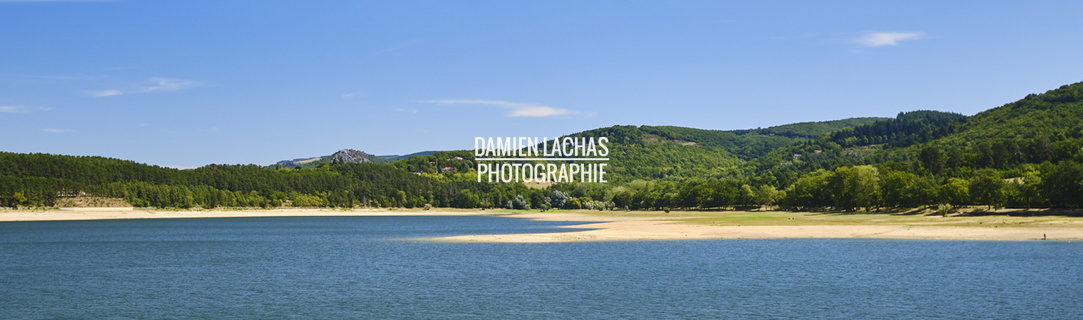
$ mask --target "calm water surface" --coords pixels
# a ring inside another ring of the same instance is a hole
[[[440,243],[396,239],[467,234],[550,232],[562,223],[491,217],[321,217],[137,220],[0,223],[0,319],[76,318],[97,319],[192,318],[307,319],[414,318],[880,318],[1078,319],[1083,313],[1083,244],[1076,242],[1014,242],[854,240],[738,240],[516,244]]]

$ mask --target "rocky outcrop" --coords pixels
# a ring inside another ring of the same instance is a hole
[[[324,163],[330,164],[335,163],[389,163],[395,161],[392,159],[384,158],[366,153],[362,151],[351,149],[343,149],[331,155],[325,156],[287,160],[280,161],[273,165],[267,166],[270,168],[282,167],[283,168],[293,168],[297,167],[306,168],[314,168]]]
[[[345,149],[334,153],[333,155],[323,160],[324,162],[337,163],[372,163],[376,161],[372,160],[374,156],[366,153],[365,152],[352,149]]]

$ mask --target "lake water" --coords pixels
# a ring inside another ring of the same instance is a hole
[[[467,217],[320,217],[133,220],[0,223],[0,319],[42,318],[133,319],[157,318],[342,319],[385,318],[844,318],[860,319],[937,318],[1078,319],[1083,313],[1083,244],[1047,241],[1011,242],[866,240],[726,240],[517,244],[441,243],[397,239],[453,235],[558,231],[558,223],[471,215]]]

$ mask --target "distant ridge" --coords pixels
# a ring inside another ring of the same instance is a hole
[[[274,167],[297,168],[295,167],[308,168],[316,167],[323,163],[391,163],[393,160],[375,156],[355,149],[344,149],[336,152],[331,155],[305,158],[299,158],[291,160],[285,160],[279,161],[267,167]]]
[[[740,135],[750,134],[751,133],[767,135],[777,135],[795,138],[816,138],[824,134],[830,133],[843,128],[870,124],[878,121],[889,120],[892,118],[874,117],[856,117],[837,120],[804,122],[780,125],[770,127],[762,129],[732,130],[730,132]]]
[[[802,122],[762,128],[739,130],[711,130],[671,126],[614,126],[584,131],[573,135],[608,136],[613,143],[631,145],[615,147],[621,154],[614,158],[614,181],[637,178],[651,178],[684,177],[707,174],[718,174],[713,168],[727,167],[762,156],[773,150],[817,137],[841,129],[870,124],[892,118],[862,117],[827,121]],[[414,157],[426,157],[446,151],[425,151],[402,155],[387,155],[377,156],[351,149],[343,149],[329,156],[311,157],[280,161],[268,167],[303,168],[316,168],[322,163],[375,163],[386,164]],[[419,164],[413,164],[413,169],[422,171]],[[629,168],[644,168],[632,170],[637,172],[625,172]],[[431,169],[438,172],[440,168]]]
[[[392,160],[397,160],[406,159],[415,156],[426,156],[441,152],[443,151],[423,151],[404,155],[383,155],[375,156],[380,158]]]

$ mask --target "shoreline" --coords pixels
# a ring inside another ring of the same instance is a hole
[[[871,219],[869,224],[809,224],[787,225],[707,225],[696,222],[703,214],[692,216],[675,215],[671,217],[646,216],[617,216],[609,217],[593,214],[571,213],[521,213],[505,216],[542,221],[587,222],[591,223],[560,227],[571,230],[561,232],[516,234],[468,235],[418,239],[445,242],[529,243],[623,241],[707,240],[712,239],[911,239],[942,240],[1022,241],[1027,240],[1059,240],[1064,241],[1083,240],[1083,218],[1071,217],[1055,217],[1034,225],[1010,225],[1028,219],[996,216],[983,217],[976,220],[1010,220],[1006,223],[974,226],[939,225],[935,223],[924,225],[919,223],[903,224],[880,223]],[[940,217],[918,217],[917,219],[936,220]],[[804,213],[804,215],[825,215],[829,214]]]
[[[289,217],[372,216],[495,216],[543,221],[573,222],[582,224],[560,227],[563,231],[544,233],[469,235],[416,239],[410,240],[448,242],[527,243],[613,241],[645,241],[731,239],[817,239],[845,238],[890,239],[985,240],[1019,241],[1024,240],[1083,240],[1083,218],[1060,216],[1026,217],[1001,215],[949,217],[888,214],[850,214],[767,212],[680,212],[672,214],[653,212],[588,211],[520,212],[502,210],[418,209],[257,209],[215,210],[159,210],[122,208],[73,208],[38,210],[0,210],[0,222],[144,219]]]

